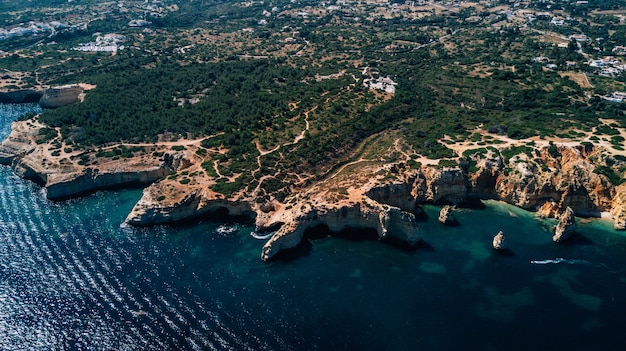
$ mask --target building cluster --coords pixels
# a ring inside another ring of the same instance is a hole
[[[101,35],[97,34],[94,42],[85,43],[81,44],[77,47],[71,49],[77,51],[92,52],[116,52],[120,50],[124,49],[124,45],[119,45],[128,39],[123,35],[112,33],[110,34]]]
[[[391,78],[387,77],[381,77],[375,78],[368,78],[363,80],[363,85],[371,90],[375,90],[382,91],[389,94],[394,94],[396,89],[397,83],[392,80]]]
[[[621,61],[612,56],[605,56],[604,58],[592,60],[589,62],[589,66],[599,69],[598,75],[602,76],[614,78],[622,74],[626,69],[626,65],[621,64]]]
[[[622,103],[626,100],[626,93],[624,92],[623,92],[616,91],[612,93],[601,97],[602,99],[613,102]]]

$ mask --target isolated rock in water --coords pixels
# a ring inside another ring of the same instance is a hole
[[[508,247],[506,243],[505,237],[502,231],[500,231],[494,236],[493,240],[492,245],[494,249],[499,251],[507,249]]]
[[[576,227],[574,212],[569,206],[565,211],[559,218],[559,222],[555,229],[555,233],[552,239],[555,242],[561,242],[568,239],[574,234]]]
[[[452,212],[452,210],[451,206],[444,206],[441,210],[439,214],[438,221],[444,224],[449,225],[457,224],[458,222],[454,216]]]

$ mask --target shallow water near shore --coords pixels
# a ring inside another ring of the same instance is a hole
[[[424,243],[418,250],[406,250],[371,239],[332,237],[311,240],[287,260],[264,263],[259,258],[264,241],[253,238],[251,225],[207,221],[181,226],[138,229],[119,226],[141,194],[140,190],[101,192],[79,199],[57,203],[48,201],[42,188],[16,177],[8,167],[1,166],[0,177],[0,349],[7,350],[229,350],[325,350],[348,349],[375,350],[625,350],[623,331],[626,326],[626,234],[614,231],[610,222],[601,220],[579,220],[578,234],[571,243],[558,245],[551,242],[551,221],[538,221],[529,213],[505,204],[488,201],[486,210],[456,210],[460,226],[446,227],[437,222],[437,207],[424,206],[428,219],[419,223]],[[0,106],[0,138],[6,137],[11,119],[35,106]],[[492,237],[502,229],[512,250],[501,256],[491,249]],[[236,230],[218,230],[222,225]]]

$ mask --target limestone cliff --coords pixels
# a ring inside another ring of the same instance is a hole
[[[131,225],[138,226],[146,226],[158,224],[170,224],[200,217],[205,214],[217,211],[225,208],[230,216],[247,216],[253,218],[256,216],[249,202],[245,201],[229,200],[222,198],[208,190],[196,189],[179,198],[159,198],[161,193],[156,190],[158,187],[153,186],[146,189],[142,197],[127,217],[125,222]]]
[[[40,144],[42,125],[35,120],[14,122],[11,134],[0,146],[0,162],[11,165],[20,176],[39,182],[47,188],[48,197],[54,199],[71,197],[96,190],[135,184],[152,184],[144,190],[143,196],[128,216],[126,222],[138,226],[173,223],[225,208],[230,215],[244,215],[255,220],[258,231],[276,231],[263,248],[262,259],[270,259],[282,250],[298,245],[307,229],[323,224],[334,232],[352,228],[368,228],[376,230],[380,239],[397,241],[416,246],[420,238],[415,216],[420,210],[419,205],[425,203],[458,205],[473,197],[498,199],[531,210],[541,209],[541,215],[552,217],[560,215],[567,208],[567,213],[593,215],[610,212],[614,217],[616,228],[623,229],[626,225],[626,185],[615,187],[603,173],[624,169],[626,162],[618,158],[613,158],[601,148],[560,146],[525,148],[511,156],[511,151],[504,156],[494,148],[459,159],[459,167],[409,166],[407,162],[367,162],[353,170],[330,175],[304,188],[294,188],[290,196],[280,201],[268,194],[249,193],[242,190],[226,197],[210,189],[217,181],[201,166],[205,160],[196,153],[201,141],[186,141],[182,151],[172,151],[172,143],[133,146],[142,150],[128,158],[118,159],[99,156],[109,154],[103,150],[67,148],[58,137]],[[107,150],[113,150],[118,146],[110,146]]]
[[[321,225],[325,225],[333,232],[338,232],[347,229],[367,228],[376,230],[380,239],[395,240],[410,246],[416,246],[420,240],[418,227],[413,214],[403,211],[398,208],[379,204],[372,202],[368,202],[364,205],[356,203],[345,205],[335,205],[331,204],[303,210],[294,209],[280,220],[285,222],[264,246],[261,255],[262,260],[268,260],[275,256],[279,251],[297,246],[301,241],[306,230]],[[275,226],[276,222],[261,223],[257,222],[259,229]]]
[[[30,89],[19,90],[6,92],[0,92],[0,103],[18,104],[25,103],[34,103],[39,102],[43,94],[41,91]]]
[[[39,101],[40,106],[43,108],[56,108],[78,102],[80,94],[83,93],[83,89],[78,85],[66,85],[68,86],[51,87],[53,88],[46,89],[43,95]]]
[[[616,187],[615,195],[613,199],[611,210],[611,214],[613,218],[614,222],[614,228],[618,230],[626,230],[626,182]]]
[[[101,172],[97,169],[92,168],[88,168],[77,174],[49,174],[46,180],[45,185],[47,191],[47,197],[52,200],[66,199],[104,189],[112,189],[121,187],[147,185],[169,174],[170,170],[165,167],[157,166],[155,167],[131,171],[124,171],[118,170]]]
[[[566,147],[557,147],[550,152],[548,147],[537,150],[530,156],[522,153],[512,158],[506,166],[508,167],[499,174],[495,186],[498,198],[504,201],[526,209],[534,210],[546,202],[553,201],[557,203],[559,208],[571,207],[576,213],[585,214],[596,214],[600,212],[611,210],[612,202],[616,189],[606,176],[596,173],[596,165],[592,163],[590,157],[583,155],[580,148]],[[599,157],[600,153],[596,152],[589,154]]]
[[[94,151],[84,150],[66,152],[48,143],[38,143],[40,136],[39,132],[44,126],[33,120],[13,122],[11,134],[0,144],[0,163],[11,165],[17,175],[23,178],[31,180],[47,188],[47,197],[53,200],[65,199],[93,192],[97,190],[116,188],[128,186],[149,184],[169,174],[173,169],[173,156],[157,158],[144,154],[129,158],[116,160],[104,157],[96,157]]]

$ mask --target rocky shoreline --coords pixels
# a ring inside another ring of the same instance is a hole
[[[178,181],[166,176],[183,168],[190,171],[200,170],[200,161],[191,150],[176,152],[170,149],[160,158],[143,155],[117,162],[107,159],[97,159],[93,161],[98,166],[83,166],[69,159],[79,160],[79,153],[60,160],[49,155],[49,144],[36,144],[37,132],[42,126],[30,120],[13,123],[11,134],[0,145],[0,163],[11,165],[17,174],[45,186],[49,199],[64,199],[99,190],[139,184],[151,184],[126,219],[126,223],[137,226],[173,223],[198,217],[225,208],[229,215],[247,217],[255,221],[257,232],[275,232],[262,249],[261,258],[268,261],[281,251],[299,245],[307,229],[322,225],[335,232],[347,229],[374,229],[381,240],[392,240],[412,247],[420,243],[419,228],[415,216],[421,212],[420,204],[430,204],[462,206],[472,199],[491,199],[500,200],[531,211],[537,211],[539,216],[557,218],[563,215],[611,214],[616,229],[626,229],[626,184],[615,186],[597,167],[610,164],[618,168],[624,167],[624,161],[612,159],[606,150],[589,145],[544,147],[505,158],[497,151],[476,153],[458,160],[458,167],[447,168],[430,166],[411,167],[405,162],[369,164],[358,169],[359,176],[346,172],[322,180],[306,188],[295,191],[283,201],[270,197],[259,201],[258,195],[239,192],[229,198],[210,190],[211,178],[181,187]]]
[[[13,123],[11,133],[0,145],[0,164],[11,166],[16,174],[21,177],[32,181],[45,187],[47,197],[52,200],[63,200],[95,192],[101,190],[132,186],[144,186],[154,182],[170,173],[173,169],[171,162],[156,161],[146,157],[120,162],[114,162],[102,159],[98,165],[92,165],[88,166],[80,164],[80,152],[75,152],[60,156],[52,156],[51,145],[44,143],[38,144],[39,130],[44,126],[35,121],[19,121]]]

